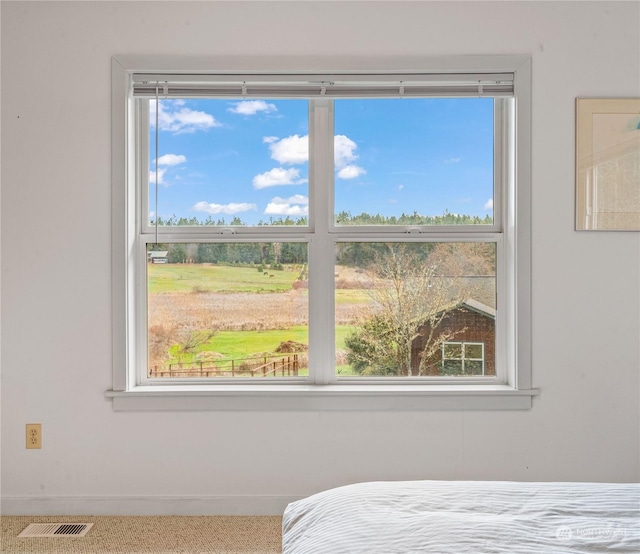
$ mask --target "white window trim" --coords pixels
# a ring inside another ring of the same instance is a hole
[[[531,217],[530,213],[531,149],[531,61],[529,56],[458,56],[433,58],[401,58],[380,61],[373,58],[359,60],[310,60],[307,72],[354,72],[354,63],[359,70],[382,73],[412,70],[462,72],[509,71],[514,73],[517,108],[513,130],[518,147],[511,166],[504,173],[515,175],[518,192],[506,199],[505,225],[509,227],[505,249],[513,263],[503,264],[503,272],[498,275],[498,287],[513,299],[513,309],[502,315],[511,337],[495,337],[508,345],[502,365],[508,368],[503,384],[390,383],[385,381],[345,382],[338,384],[302,384],[284,383],[264,385],[202,384],[176,384],[159,386],[137,385],[131,371],[138,354],[130,326],[137,311],[131,300],[138,297],[132,272],[127,272],[135,238],[135,216],[129,206],[138,204],[136,188],[126,185],[135,180],[128,162],[133,145],[123,146],[137,127],[127,116],[130,100],[128,93],[131,76],[134,72],[154,71],[173,72],[224,71],[231,67],[237,72],[253,73],[255,60],[243,58],[169,61],[145,57],[121,57],[112,59],[112,270],[113,386],[106,394],[116,411],[177,410],[399,410],[404,411],[433,409],[476,410],[529,409],[538,390],[532,389],[531,364]],[[272,62],[269,71],[295,74],[297,69],[288,58]],[[333,224],[315,221],[315,226]],[[516,360],[507,366],[507,360]]]

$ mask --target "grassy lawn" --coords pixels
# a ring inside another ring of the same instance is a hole
[[[295,326],[288,329],[282,330],[242,331],[219,331],[207,342],[198,347],[194,353],[187,353],[179,354],[178,346],[171,347],[171,352],[173,356],[173,361],[191,362],[195,360],[198,353],[203,352],[216,352],[222,355],[220,361],[243,358],[251,356],[270,355],[276,354],[276,350],[281,343],[287,341],[293,341],[308,345],[308,326]],[[336,345],[338,349],[344,349],[344,339],[354,328],[350,326],[336,326]]]
[[[298,326],[283,330],[245,331],[220,331],[198,351],[218,352],[226,357],[223,359],[235,359],[264,354],[269,355],[274,354],[281,342],[294,341],[304,344],[308,344],[308,328],[304,326]]]
[[[290,354],[285,353],[279,354],[275,351],[281,343],[287,341],[293,341],[308,345],[308,326],[296,326],[283,330],[249,331],[220,331],[207,342],[198,347],[194,353],[179,353],[179,346],[173,346],[170,350],[172,356],[171,363],[191,363],[199,360],[198,353],[214,352],[221,355],[215,360],[222,364],[235,360],[256,356],[267,356],[280,355],[287,358]],[[336,326],[336,349],[344,349],[344,339],[354,328],[350,326]],[[346,366],[340,366],[340,375],[350,374],[350,368]],[[307,375],[306,371],[300,375]]]
[[[343,350],[345,347],[345,343],[344,343],[346,336],[356,329],[354,326],[341,325],[337,325],[335,330],[336,334],[336,349]]]
[[[372,303],[371,294],[367,290],[359,289],[337,289],[335,292],[335,298],[336,304],[363,304]]]
[[[148,294],[171,292],[189,292],[193,291],[208,292],[281,292],[290,290],[299,273],[293,267],[289,270],[267,270],[267,275],[258,271],[256,267],[244,267],[222,266],[203,264],[147,264]]]

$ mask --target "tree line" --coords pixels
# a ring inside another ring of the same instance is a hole
[[[303,242],[222,242],[193,244],[175,243],[149,244],[148,251],[166,251],[169,263],[210,263],[215,264],[276,266],[283,264],[303,264],[308,262],[307,244]],[[454,214],[445,211],[441,216],[422,216],[416,212],[410,215],[392,216],[372,215],[364,213],[355,216],[343,211],[336,215],[337,223],[343,225],[471,225],[491,224],[493,220],[488,216],[484,217]],[[375,264],[381,253],[386,250],[385,243],[346,242],[337,244],[336,263],[344,266],[365,268]],[[158,217],[158,226],[246,226],[238,216],[227,222],[222,218],[215,220],[209,217],[203,221],[195,217],[189,218],[172,216],[168,218]],[[418,263],[424,263],[436,243],[407,243],[407,248],[413,255]],[[294,225],[306,226],[308,222],[306,217],[295,219],[288,217],[272,218],[267,222],[262,222],[257,225],[287,226]],[[482,256],[487,257],[486,248]]]
[[[167,252],[167,259],[169,263],[209,263],[219,265],[255,265],[270,266],[274,269],[280,269],[283,264],[306,264],[308,256],[306,243],[237,242],[229,243],[223,243],[161,243],[148,245],[148,252],[160,251]]]
[[[355,215],[348,211],[342,211],[335,215],[335,224],[342,225],[413,225],[417,226],[472,225],[488,225],[493,223],[492,217],[488,214],[483,217],[477,215],[455,214],[446,210],[440,215],[422,215],[415,211],[411,214],[403,213],[399,216],[387,216],[379,214],[369,214],[365,212]],[[190,217],[178,217],[173,215],[165,218],[158,216],[157,224],[161,226],[248,226],[240,217],[235,216],[228,222],[224,217],[215,219],[210,216],[204,219],[200,219],[194,216]],[[277,218],[271,217],[267,220],[260,220],[256,226],[306,226],[309,219],[305,216],[294,218],[287,216]],[[156,225],[156,220],[151,220],[151,225]]]

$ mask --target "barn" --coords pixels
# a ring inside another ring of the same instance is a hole
[[[148,257],[148,262],[156,264],[163,264],[168,263],[168,251],[150,251],[147,253]]]
[[[418,375],[421,358],[425,345],[431,335],[432,344],[439,344],[437,350],[430,356],[426,371],[427,375],[439,376],[444,375],[495,375],[495,309],[473,299],[466,299],[452,308],[448,308],[438,324],[433,332],[429,322],[423,323],[419,328],[419,336],[412,342],[411,361],[412,374]]]

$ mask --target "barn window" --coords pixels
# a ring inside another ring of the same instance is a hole
[[[487,67],[470,70],[334,72],[148,71],[114,61],[114,111],[123,116],[114,120],[114,239],[114,301],[121,302],[114,317],[114,397],[119,405],[150,390],[184,394],[194,390],[236,395],[312,395],[329,390],[398,393],[407,385],[431,394],[441,386],[506,392],[529,389],[528,323],[513,324],[528,315],[527,142],[528,106],[528,61],[496,58]],[[492,372],[485,371],[485,341],[492,355]],[[477,319],[482,342],[468,334]]]
[[[460,342],[443,342],[441,346],[442,354],[442,375],[484,375],[484,343]]]

